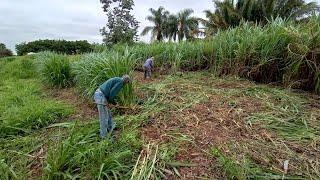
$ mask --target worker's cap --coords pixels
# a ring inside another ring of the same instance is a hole
[[[129,82],[130,80],[130,76],[126,74],[122,76],[122,78],[125,82]]]

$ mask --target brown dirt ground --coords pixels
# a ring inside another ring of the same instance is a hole
[[[161,80],[163,76],[161,75],[160,75],[153,73],[152,75],[152,79],[150,79],[144,80],[144,72],[136,71],[134,71],[132,77],[133,81],[139,84],[143,84],[161,81]]]
[[[198,165],[194,167],[180,167],[178,170],[182,176],[182,179],[195,179],[199,178],[218,179],[222,178],[220,171],[219,173],[214,159],[205,152],[214,145],[218,146],[222,146],[223,144],[232,140],[239,140],[248,138],[250,133],[243,124],[241,119],[254,112],[262,111],[264,108],[258,101],[252,98],[238,98],[237,101],[236,106],[231,106],[224,102],[220,96],[211,96],[208,102],[203,104],[197,104],[192,107],[181,112],[169,112],[169,120],[165,121],[166,117],[161,117],[161,115],[157,115],[153,118],[157,120],[141,128],[142,136],[146,141],[155,141],[161,143],[169,141],[166,135],[175,132],[179,132],[193,138],[195,144],[190,144],[182,148],[175,157],[175,161],[194,163]],[[171,177],[168,179],[174,179],[177,177]]]
[[[30,170],[26,178],[28,180],[36,179],[34,178],[37,177],[41,177],[42,173],[43,175],[44,165],[44,159],[46,158],[48,150],[47,146],[44,145],[42,146],[34,151],[35,152],[29,153],[31,154],[29,158],[28,170],[29,168]]]
[[[84,120],[97,119],[98,117],[98,112],[96,107],[93,103],[91,104],[85,99],[76,94],[76,92],[74,88],[66,88],[64,89],[60,89],[56,91],[52,90],[50,94],[54,97],[61,101],[72,105],[76,108],[76,112],[73,114],[72,114],[70,118],[73,120]]]

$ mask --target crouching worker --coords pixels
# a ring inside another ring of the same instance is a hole
[[[108,137],[107,136],[107,131],[109,131],[115,128],[115,124],[113,123],[108,104],[109,103],[116,105],[115,99],[116,95],[120,92],[121,88],[126,84],[128,84],[130,80],[130,76],[125,74],[122,78],[118,77],[111,78],[104,83],[95,91],[94,98],[95,102],[97,105],[99,113],[100,125],[100,134],[102,138]]]
[[[146,80],[148,76],[151,80],[151,71],[154,66],[154,58],[152,57],[148,59],[147,59],[144,64],[143,66],[144,68],[144,80]]]

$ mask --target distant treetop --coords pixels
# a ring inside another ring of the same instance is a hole
[[[43,51],[50,51],[59,53],[70,54],[79,54],[83,53],[90,52],[93,50],[93,45],[92,45],[85,40],[77,41],[56,40],[51,40],[45,39],[47,40],[37,40],[32,42],[17,44],[16,47],[16,51],[18,55],[24,55],[31,52],[35,53]]]

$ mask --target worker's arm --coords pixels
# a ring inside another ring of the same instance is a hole
[[[155,67],[154,66],[154,64],[153,59],[150,64],[151,68]]]
[[[115,104],[115,98],[117,94],[118,94],[121,89],[123,85],[123,81],[119,81],[121,82],[116,83],[112,88],[110,92],[110,95],[108,101],[113,104]]]

